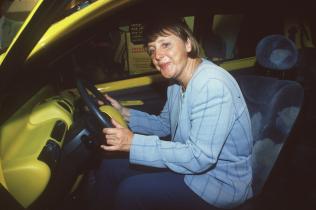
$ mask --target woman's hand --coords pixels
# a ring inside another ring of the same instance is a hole
[[[107,94],[104,95],[105,97],[111,104],[115,109],[117,109],[124,118],[127,122],[128,120],[130,115],[129,110],[129,109],[121,105],[118,101],[111,97]]]
[[[133,136],[133,133],[127,128],[122,127],[119,123],[112,119],[112,123],[114,126],[114,128],[104,128],[103,130],[103,134],[104,132],[107,143],[107,145],[101,145],[101,148],[105,150],[106,151],[118,151],[129,152],[130,150],[131,145]]]

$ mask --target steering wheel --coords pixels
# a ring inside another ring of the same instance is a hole
[[[111,118],[107,115],[102,112],[101,112],[95,99],[91,96],[89,94],[87,90],[89,90],[97,100],[103,101],[104,105],[109,105],[111,104],[94,85],[89,82],[85,80],[79,79],[77,79],[76,83],[79,93],[85,104],[88,108],[91,114],[93,114],[98,121],[101,125],[103,127],[113,127],[112,123],[111,122]]]

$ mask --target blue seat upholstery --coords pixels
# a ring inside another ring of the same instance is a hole
[[[290,133],[300,111],[303,99],[303,89],[300,84],[294,81],[284,80],[279,80],[275,78],[258,76],[248,76],[244,75],[236,78],[242,91],[250,113],[252,125],[252,130],[254,139],[253,158],[253,189],[255,196],[261,191],[271,171],[286,140]]]

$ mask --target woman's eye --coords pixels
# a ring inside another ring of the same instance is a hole
[[[161,47],[162,45],[162,48],[168,48],[170,45],[170,43],[169,43],[165,42],[167,43],[162,43]]]
[[[154,53],[155,50],[153,49],[148,49],[147,51],[150,56]]]

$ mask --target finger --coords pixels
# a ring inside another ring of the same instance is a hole
[[[111,97],[107,94],[103,95],[105,96],[105,98],[111,102],[111,104],[116,101],[116,100]]]
[[[104,102],[100,100],[97,100],[98,105],[101,105],[99,106],[104,105]]]
[[[123,128],[119,123],[112,118],[111,121],[115,128]]]
[[[100,148],[106,151],[118,151],[118,147],[116,146],[110,146],[103,145],[99,146],[102,147]]]
[[[116,134],[106,134],[105,137],[107,140],[113,140],[114,141],[118,139]]]
[[[105,135],[105,137],[107,140],[107,141],[111,140],[115,140],[115,136],[113,135],[107,135],[109,134]]]
[[[105,134],[113,134],[117,133],[116,128],[103,128],[102,132]]]
[[[107,139],[106,144],[110,146],[115,146],[116,145],[116,141],[113,139]]]

